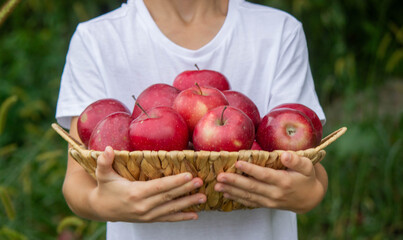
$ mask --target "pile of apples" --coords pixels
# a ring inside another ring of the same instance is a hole
[[[161,83],[152,85],[143,91],[135,100],[135,105],[132,112],[123,103],[115,99],[101,99],[89,105],[81,114],[78,119],[77,128],[80,139],[88,149],[103,151],[107,145],[117,150],[164,150],[168,151],[189,149],[211,151],[235,151],[252,149],[269,151],[276,150],[301,150],[317,146],[320,142],[322,137],[322,125],[316,113],[304,105],[294,103],[284,104],[276,107],[262,118],[254,102],[244,94],[230,89],[230,85],[226,77],[217,71],[196,69],[183,72],[176,77],[171,85]]]

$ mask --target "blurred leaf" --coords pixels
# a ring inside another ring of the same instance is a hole
[[[0,199],[7,215],[7,216],[10,220],[14,220],[15,218],[15,210],[12,202],[7,189],[5,187],[1,186],[0,187]]]
[[[377,53],[377,57],[380,59],[383,59],[385,56],[387,52],[387,50],[390,45],[392,41],[392,37],[390,33],[386,33],[388,34],[385,34],[380,43],[378,49]]]
[[[73,6],[74,11],[80,20],[81,21],[85,21],[89,19],[89,16],[84,6],[81,2],[76,2]]]
[[[83,220],[75,216],[68,216],[61,220],[57,228],[57,232],[60,233],[67,228],[72,227],[74,228],[76,233],[80,235],[85,227],[86,227],[86,222]]]
[[[10,155],[17,150],[18,147],[17,144],[13,143],[11,144],[9,144],[5,146],[0,147],[0,157],[4,157],[5,156]]]
[[[0,10],[0,27],[6,19],[9,14],[10,14],[20,1],[21,0],[8,0],[8,1],[4,3]]]
[[[3,102],[2,103],[0,107],[0,136],[3,132],[6,124],[7,115],[10,108],[16,103],[18,99],[17,96],[14,95],[9,97]]]
[[[22,184],[22,192],[28,195],[32,194],[32,184],[33,184],[32,180],[30,176],[32,171],[32,167],[30,163],[29,165],[28,163],[23,166],[22,167],[21,169],[19,179],[20,177],[20,181]]]
[[[403,49],[399,49],[395,51],[394,51],[390,57],[386,65],[386,71],[389,72],[393,72],[402,61],[403,57]]]
[[[14,230],[7,227],[4,227],[0,228],[0,239],[5,240],[28,240],[28,237],[23,234],[19,232]]]
[[[45,153],[40,154],[36,157],[37,161],[41,162],[45,162],[52,159],[59,159],[67,153],[64,150],[60,149],[57,150],[44,152]]]
[[[389,25],[389,27],[393,33],[397,41],[401,44],[403,44],[403,26],[402,26],[399,28],[396,23],[391,22]]]

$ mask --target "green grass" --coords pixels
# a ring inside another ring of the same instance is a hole
[[[335,129],[340,126],[347,126],[348,130],[345,135],[328,147],[326,157],[323,162],[329,176],[329,186],[327,194],[324,200],[318,207],[308,214],[298,216],[301,239],[403,239],[403,187],[400,180],[403,175],[403,168],[400,163],[403,158],[403,111],[379,114],[375,114],[378,108],[384,108],[388,106],[378,106],[377,99],[371,98],[362,98],[358,101],[364,101],[371,112],[360,113],[348,109],[354,98],[345,99],[342,104],[344,108],[329,106],[327,110],[332,111],[343,112],[343,116],[336,122],[332,122],[332,119],[328,119],[328,125],[325,129]],[[395,91],[390,93],[391,97],[395,94],[402,94],[402,92]]]

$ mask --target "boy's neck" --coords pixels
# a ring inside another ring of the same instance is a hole
[[[163,34],[172,41],[181,46],[190,49],[197,49],[203,46],[213,39],[221,28],[225,20],[228,9],[228,0],[143,0],[152,17]]]
[[[186,24],[190,24],[195,21],[199,21],[200,19],[217,16],[226,16],[228,8],[228,0],[144,0],[145,4],[150,12],[153,18],[156,19],[168,18],[171,19],[173,18]]]

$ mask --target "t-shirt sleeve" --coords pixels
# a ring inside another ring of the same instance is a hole
[[[70,124],[72,116],[79,116],[86,106],[99,99],[106,97],[105,85],[101,77],[100,70],[99,55],[97,52],[96,43],[90,39],[92,39],[87,32],[81,29],[79,24],[71,39],[68,52],[66,57],[66,61],[62,75],[56,111],[56,120],[63,128],[70,128]]]
[[[324,125],[326,120],[325,115],[317,97],[309,63],[308,51],[304,32],[301,24],[299,23],[295,29],[291,33],[284,37],[280,46],[278,63],[270,95],[269,110],[283,103],[298,103],[303,104],[314,110]]]

